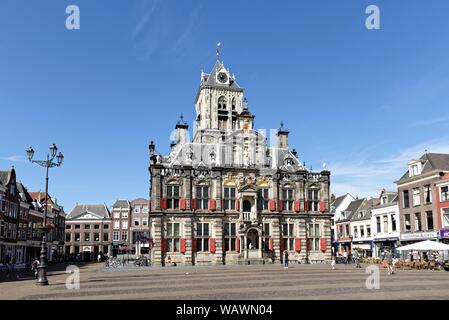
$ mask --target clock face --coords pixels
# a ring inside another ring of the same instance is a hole
[[[226,73],[224,72],[220,72],[218,75],[218,81],[222,83],[226,83],[227,82],[227,78],[228,78]]]

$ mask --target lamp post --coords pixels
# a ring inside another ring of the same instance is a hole
[[[45,198],[45,202],[43,222],[42,226],[39,228],[42,233],[42,239],[40,255],[40,262],[38,268],[38,278],[36,282],[36,285],[44,286],[49,284],[48,282],[46,273],[47,269],[47,255],[46,236],[48,228],[47,225],[48,193],[48,172],[49,168],[55,167],[59,167],[61,165],[64,158],[63,154],[61,152],[57,153],[58,149],[54,143],[50,147],[50,152],[47,156],[47,160],[32,160],[34,155],[34,151],[32,147],[30,147],[26,150],[27,156],[30,162],[35,163],[45,168],[46,168],[46,175]],[[52,161],[56,158],[56,162]]]

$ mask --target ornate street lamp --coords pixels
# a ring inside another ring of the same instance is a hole
[[[30,147],[26,150],[27,156],[30,162],[35,163],[45,168],[46,168],[46,177],[45,198],[45,202],[43,222],[39,228],[42,233],[42,240],[40,256],[40,263],[38,267],[38,278],[35,285],[49,285],[46,274],[47,268],[47,256],[46,237],[47,231],[50,227],[47,225],[48,193],[48,169],[54,167],[58,167],[62,164],[64,157],[61,152],[57,153],[58,149],[54,143],[50,147],[50,152],[47,156],[47,160],[32,160],[34,155],[34,151],[32,147]],[[56,162],[52,161],[56,158]]]

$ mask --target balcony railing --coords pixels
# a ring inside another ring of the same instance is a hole
[[[244,221],[256,221],[257,219],[257,213],[253,212],[242,212],[242,217],[240,218]]]

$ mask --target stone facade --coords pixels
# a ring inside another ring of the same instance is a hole
[[[173,263],[185,265],[279,263],[285,250],[289,251],[289,260],[297,263],[314,262],[328,262],[331,258],[331,218],[329,200],[330,172],[324,169],[320,172],[309,171],[298,158],[295,150],[289,150],[288,139],[289,131],[282,126],[270,133],[277,141],[272,145],[267,145],[266,130],[254,131],[254,116],[249,111],[247,99],[242,96],[244,91],[219,60],[209,74],[202,73],[199,90],[195,100],[196,121],[194,137],[190,143],[188,126],[182,119],[178,122],[172,135],[171,153],[165,156],[156,153],[154,143],[150,143],[150,233],[153,246],[151,253],[154,265],[165,265]]]

